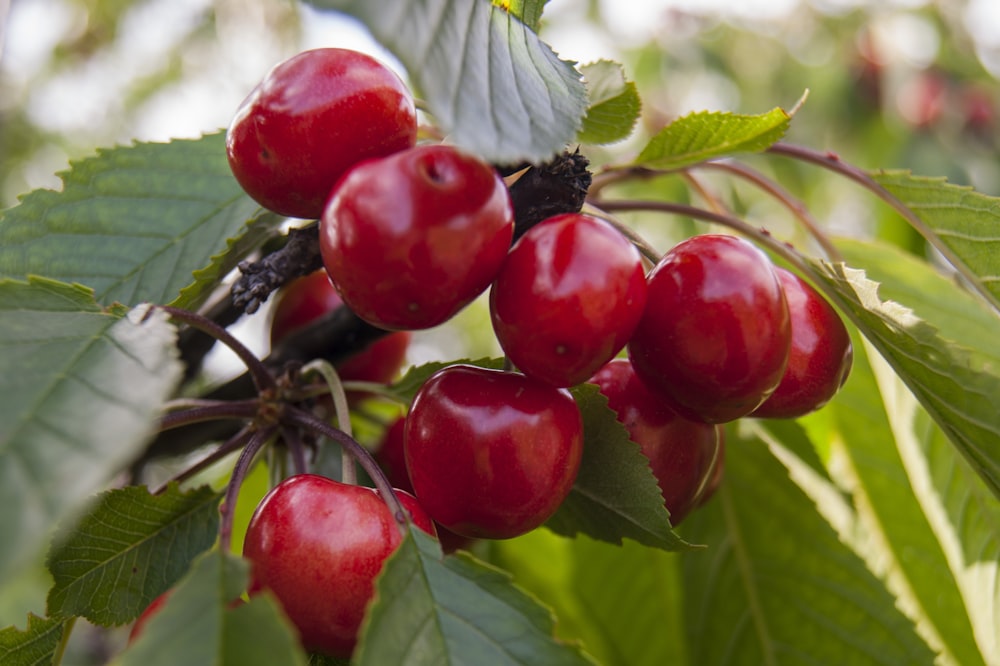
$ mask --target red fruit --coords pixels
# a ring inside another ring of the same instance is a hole
[[[579,468],[583,440],[581,416],[571,394],[519,374],[455,364],[434,374],[417,393],[405,425],[405,460],[414,491],[429,516],[448,529],[464,536],[500,539],[514,537],[538,527],[552,515],[570,491]]]
[[[425,145],[356,166],[337,184],[320,224],[320,244],[324,265],[345,302],[359,317],[378,327],[389,329],[424,329],[443,323],[480,294],[492,282],[509,249],[513,231],[513,209],[506,186],[491,166],[447,145]]]
[[[270,339],[273,347],[295,330],[340,307],[344,303],[331,283],[325,271],[321,269],[294,281],[282,290],[272,312]],[[361,351],[337,364],[338,374],[343,381],[363,381],[379,383],[388,383],[394,379],[404,363],[411,336],[410,332],[396,332],[377,340]]]
[[[227,133],[227,153],[232,171],[244,190],[263,206],[282,215],[318,219],[334,184],[351,166],[364,159],[384,156],[414,146],[416,138],[416,112],[411,94],[396,73],[368,55],[346,49],[326,48],[305,51],[276,66],[240,105]]]
[[[644,315],[629,344],[629,357],[642,381],[669,400],[672,407],[685,417],[720,424],[747,415],[757,408],[776,388],[787,364],[791,335],[789,313],[780,284],[769,259],[752,244],[728,235],[701,235],[683,241],[666,254],[648,277],[648,298]]]
[[[625,346],[639,321],[646,301],[646,283],[641,257],[633,245],[608,223],[590,216],[570,213],[549,218],[527,231],[512,248],[492,287],[490,301],[493,328],[504,351],[516,367],[525,374],[558,387],[571,386],[585,381]]]
[[[127,643],[129,646],[136,641],[144,631],[146,625],[151,618],[158,613],[171,594],[173,590],[172,588],[158,596],[147,606],[139,616],[133,625],[128,636]]]
[[[374,593],[374,580],[387,558],[400,544],[402,536],[389,510],[376,490],[361,486],[347,485],[322,476],[306,474],[290,477],[271,490],[260,503],[251,519],[244,543],[244,557],[252,563],[250,594],[266,588],[274,593],[299,633],[303,645],[306,649],[344,658],[350,657],[366,607]],[[411,495],[399,491],[398,497],[418,527],[433,535],[432,522]]]
[[[838,314],[818,292],[794,274],[779,267],[775,267],[783,288],[791,317],[791,344],[788,364],[778,387],[764,403],[753,412],[752,416],[764,418],[795,418],[820,408],[834,396],[846,380],[852,364],[853,350],[849,334]]]
[[[637,376],[628,359],[614,359],[603,367],[590,379],[608,399],[608,403],[628,432],[632,441],[639,445],[642,452],[649,460],[651,469],[658,482],[673,525],[677,526],[691,510],[696,507],[709,481],[716,460],[722,456],[722,427],[684,418],[669,407],[664,399],[647,388]]]

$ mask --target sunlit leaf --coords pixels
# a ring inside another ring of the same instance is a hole
[[[634,164],[655,168],[666,169],[680,168],[710,159],[734,154],[763,151],[782,138],[789,126],[792,117],[782,109],[776,108],[760,115],[742,115],[725,112],[713,112],[705,111],[692,113],[677,119],[658,132],[640,153]]]
[[[580,127],[586,106],[586,93],[579,74],[570,63],[562,60],[523,23],[510,13],[486,0],[306,0],[317,7],[340,10],[361,19],[379,41],[401,60],[437,122],[453,143],[494,163],[544,162],[572,141]]]
[[[143,143],[100,151],[97,156],[73,163],[70,170],[62,174],[63,186],[60,191],[38,190],[25,196],[19,205],[4,212],[0,221],[0,276],[22,279],[33,274],[91,287],[99,304],[167,303],[177,299],[182,289],[195,283],[193,272],[212,266],[214,276],[233,263],[238,252],[216,257],[229,249],[230,240],[246,234],[248,238],[237,242],[235,248],[245,254],[248,246],[262,240],[262,227],[246,228],[246,221],[260,208],[245,195],[229,170],[222,133],[195,140],[176,140],[169,143]],[[179,304],[190,306],[205,296],[208,285],[203,283],[197,290],[189,291]]]
[[[589,98],[589,105],[583,126],[576,139],[582,143],[597,144],[612,143],[627,138],[631,133],[639,116],[641,105],[635,83],[627,80],[621,65],[610,61],[602,60],[580,67],[585,79]]]
[[[48,596],[48,614],[78,615],[103,626],[122,624],[135,619],[150,602],[174,584],[187,570],[194,558],[211,547],[217,536],[219,517],[218,504],[221,496],[206,486],[184,494],[174,485],[155,497],[144,487],[133,486],[104,492],[92,508],[49,555],[48,565],[55,582]]]
[[[86,289],[38,278],[28,282],[0,281],[0,393],[0,534],[18,536],[0,539],[0,583],[20,564],[38,552],[54,525],[81,508],[81,504],[138,454],[152,433],[163,400],[173,391],[181,372],[174,345],[175,331],[161,313],[148,314],[141,308],[122,318],[121,311],[103,312]]]
[[[548,0],[492,0],[493,4],[508,11],[517,17],[531,29],[537,31],[538,27],[544,7]]]

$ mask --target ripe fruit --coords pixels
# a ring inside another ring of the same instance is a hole
[[[289,334],[341,306],[343,302],[331,283],[325,271],[321,269],[294,281],[282,290],[272,312],[270,336],[272,348]],[[338,374],[343,381],[353,380],[380,383],[387,383],[394,379],[404,362],[411,337],[410,332],[396,332],[377,340],[361,351],[337,364]]]
[[[614,359],[597,371],[590,380],[608,399],[608,403],[628,432],[632,441],[639,445],[642,452],[650,461],[650,467],[658,482],[673,525],[678,525],[689,512],[698,505],[707,487],[716,463],[722,454],[722,427],[684,418],[669,407],[665,400],[647,388],[636,375],[631,363],[626,359]]]
[[[146,625],[151,618],[159,612],[168,599],[173,590],[172,588],[158,595],[141,613],[133,625],[128,636],[127,643],[130,645],[136,641],[144,631]]]
[[[818,292],[796,275],[778,266],[776,270],[785,294],[791,319],[791,344],[788,363],[778,388],[752,415],[763,418],[795,418],[820,408],[832,398],[847,379],[853,361],[853,350],[849,334],[838,314]]]
[[[490,301],[493,328],[502,347],[515,366],[527,375],[559,387],[571,386],[583,382],[624,347],[639,321],[646,301],[646,283],[641,257],[633,245],[615,229],[601,219],[571,212],[550,218],[527,231],[512,248],[492,287]]]
[[[271,490],[257,507],[247,530],[243,554],[252,564],[250,594],[266,588],[274,593],[298,631],[304,648],[344,658],[350,657],[366,607],[374,592],[373,582],[387,557],[399,546],[402,536],[389,510],[376,490],[367,487],[348,485],[317,475],[306,474],[290,477]],[[433,535],[432,522],[412,496],[399,491],[399,498],[417,526]]]
[[[240,105],[227,133],[227,153],[233,174],[247,193],[263,206],[282,215],[305,218],[319,218],[333,185],[351,166],[364,159],[384,156],[414,146],[417,128],[415,106],[410,92],[394,72],[368,55],[346,49],[326,48],[305,51],[276,66]]]
[[[728,235],[701,235],[683,241],[668,252],[649,275],[647,306],[627,349],[637,374],[649,387],[666,397],[676,411],[688,418],[714,423],[731,421],[752,412],[776,389],[786,366],[791,337],[788,308],[778,279],[768,258],[752,244]]]
[[[424,329],[443,323],[481,293],[492,282],[509,249],[513,231],[513,209],[506,186],[491,165],[447,145],[426,145],[357,165],[336,185],[320,224],[320,247],[325,268],[344,300],[357,315],[373,325],[388,329]]]
[[[429,377],[415,398],[406,422],[404,449],[407,469],[416,494],[429,516],[448,529],[464,536],[500,539],[518,536],[539,526],[552,515],[569,492],[575,480],[582,453],[582,422],[578,407],[568,392],[519,374],[455,364]]]

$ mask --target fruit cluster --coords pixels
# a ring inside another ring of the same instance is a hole
[[[568,388],[586,382],[596,385],[630,436],[648,458],[674,525],[709,498],[721,479],[724,459],[723,423],[748,416],[793,418],[821,407],[841,386],[851,365],[851,340],[836,313],[807,283],[773,263],[751,243],[726,235],[701,235],[678,244],[648,273],[634,244],[606,220],[576,212],[555,215],[531,227],[513,245],[514,213],[507,185],[491,165],[448,144],[418,144],[414,101],[398,76],[370,57],[339,49],[320,49],[300,54],[275,68],[241,105],[228,132],[227,152],[235,177],[256,201],[281,215],[319,219],[319,248],[325,269],[288,286],[275,308],[271,342],[276,344],[292,330],[342,306],[390,334],[338,367],[344,377],[386,383],[400,370],[411,331],[442,324],[488,289],[492,327],[513,371],[456,364],[438,371],[420,387],[405,418],[388,428],[379,456],[412,522],[455,547],[473,539],[506,539],[545,524],[569,494],[581,463],[584,437],[581,413]],[[252,564],[251,594],[267,588],[278,598],[307,648],[341,657],[350,655],[379,569],[402,539],[392,512],[376,490],[300,473],[276,485],[257,508],[245,539],[244,555]]]

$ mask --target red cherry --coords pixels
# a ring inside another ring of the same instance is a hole
[[[345,302],[363,320],[385,329],[424,329],[444,322],[484,291],[495,276],[507,254],[513,234],[513,208],[504,182],[489,164],[447,145],[424,145],[378,160],[363,162],[350,171],[335,188],[320,222],[320,247],[325,267]]]
[[[614,359],[603,367],[590,379],[608,399],[609,407],[614,410],[630,436],[650,462],[650,467],[658,482],[673,525],[678,525],[697,504],[707,485],[716,460],[721,454],[721,427],[687,419],[679,415],[667,405],[664,399],[647,388],[636,375],[631,363],[626,359]]]
[[[325,271],[321,269],[294,281],[283,289],[273,309],[270,332],[271,346],[275,346],[291,333],[341,306],[343,302],[331,283]],[[394,379],[403,365],[412,335],[408,332],[396,332],[377,340],[361,351],[337,364],[338,374],[343,381],[363,381],[387,384]]]
[[[582,423],[579,410],[569,393],[520,374],[460,365],[444,368],[427,380],[416,396],[405,424],[405,459],[414,490],[428,514],[447,529],[468,537],[501,539],[521,535],[544,523],[565,499],[575,481],[582,453]]]
[[[791,344],[788,363],[778,388],[751,415],[763,418],[796,418],[820,408],[834,396],[846,380],[853,361],[853,349],[848,331],[837,313],[819,293],[796,275],[780,267],[775,267],[783,288],[791,319]]]
[[[404,449],[405,417],[400,417],[391,423],[386,429],[378,447],[375,452],[375,458],[385,472],[388,480],[395,487],[410,493],[414,492],[406,466]],[[469,546],[473,540],[468,537],[456,534],[441,525],[434,523],[442,549],[446,554]]]
[[[133,625],[128,635],[127,644],[130,645],[136,641],[144,631],[146,625],[151,618],[158,613],[166,602],[173,591],[172,587],[158,596],[147,606],[139,616]]]
[[[368,55],[346,49],[326,48],[305,51],[276,66],[240,105],[227,133],[227,153],[232,171],[244,190],[263,206],[282,215],[318,219],[334,183],[352,166],[363,159],[385,156],[416,144],[416,114],[412,96],[401,79],[391,70]]]
[[[512,248],[492,287],[490,301],[493,328],[504,351],[516,367],[527,375],[559,387],[571,386],[583,382],[625,346],[639,321],[646,301],[646,283],[641,257],[633,245],[615,229],[600,219],[570,212],[550,218],[527,231]]]
[[[640,378],[670,401],[672,407],[685,417],[713,423],[726,422],[750,414],[776,389],[786,366],[791,338],[789,312],[778,279],[768,258],[752,244],[732,236],[704,235],[684,240],[667,253],[648,277],[648,302],[642,319],[629,344],[629,356]]]
[[[247,530],[243,555],[252,564],[250,594],[266,588],[276,595],[290,620],[297,628],[304,648],[343,658],[350,657],[366,607],[374,593],[374,580],[388,557],[400,544],[402,536],[392,515],[376,490],[361,486],[348,485],[317,475],[305,474],[290,477],[273,488],[258,505]],[[416,525],[433,535],[432,522],[411,495],[399,491],[398,497]]]

